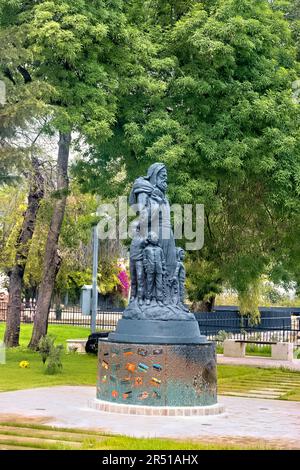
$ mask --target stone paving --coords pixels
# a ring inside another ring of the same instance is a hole
[[[218,401],[225,406],[226,412],[220,416],[174,417],[140,416],[122,415],[93,410],[88,407],[88,402],[95,397],[95,387],[57,386],[59,387],[43,388],[0,393],[0,420],[11,419],[15,417],[27,419],[37,418],[41,422],[54,426],[84,429],[97,429],[105,432],[121,434],[138,437],[163,437],[200,439],[216,441],[219,439],[229,441],[239,439],[280,444],[282,448],[289,448],[300,449],[300,402],[293,402],[253,398],[229,397],[221,396]]]
[[[217,363],[223,365],[238,365],[242,366],[243,365],[256,367],[271,368],[285,368],[291,370],[300,371],[300,359],[294,359],[293,361],[289,361],[275,360],[269,357],[248,356],[240,358],[232,357],[224,357],[223,354],[217,354]]]

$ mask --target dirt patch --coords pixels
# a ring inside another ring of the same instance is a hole
[[[244,436],[239,437],[221,436],[208,437],[203,436],[199,436],[199,439],[191,439],[191,442],[197,443],[198,442],[218,445],[239,446],[243,448],[248,448],[263,449],[290,450],[300,450],[300,441],[295,439],[296,440],[276,439],[260,439],[252,438]]]
[[[25,422],[28,424],[48,424],[54,418],[48,417],[41,417],[43,416],[35,417],[28,417],[23,415],[13,414],[0,413],[0,424],[4,422],[15,423],[21,424]]]

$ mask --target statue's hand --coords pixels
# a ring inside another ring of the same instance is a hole
[[[162,193],[157,191],[159,190],[155,189],[151,194],[151,199],[155,200],[156,202],[161,203],[163,199],[162,200],[161,194]]]

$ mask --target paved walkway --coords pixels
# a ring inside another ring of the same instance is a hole
[[[257,367],[272,368],[285,368],[291,370],[300,371],[300,359],[294,359],[293,361],[289,361],[275,360],[268,357],[248,356],[240,358],[228,357],[224,357],[223,354],[217,354],[217,364],[234,365],[244,365]]]
[[[36,419],[40,423],[46,423],[54,426],[87,429],[96,429],[106,432],[139,437],[162,437],[183,438],[230,442],[252,442],[268,443],[284,448],[300,449],[300,402],[294,402],[222,396],[219,400],[226,408],[226,413],[220,416],[200,417],[173,417],[129,416],[92,410],[87,405],[89,400],[95,397],[95,387],[57,386],[59,387],[43,388],[0,393],[0,421],[16,419]]]

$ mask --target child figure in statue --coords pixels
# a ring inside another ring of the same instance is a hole
[[[174,289],[177,300],[178,305],[184,310],[188,311],[188,308],[184,305],[185,295],[185,283],[186,273],[183,261],[184,261],[185,253],[184,249],[177,247],[176,250],[176,261],[177,259],[174,275],[172,280],[174,284]]]
[[[130,266],[131,288],[131,301],[137,298],[139,305],[143,305],[144,289],[144,279],[143,256],[143,251],[146,245],[146,240],[141,236],[140,231],[140,226],[139,222],[134,222],[133,226],[134,234],[130,247]]]
[[[145,293],[146,301],[146,305],[150,305],[151,299],[156,299],[158,305],[163,306],[163,276],[165,272],[165,261],[164,254],[162,248],[158,244],[158,235],[154,232],[150,232],[147,239],[148,245],[144,248],[143,253],[143,263],[146,275],[146,288]]]

